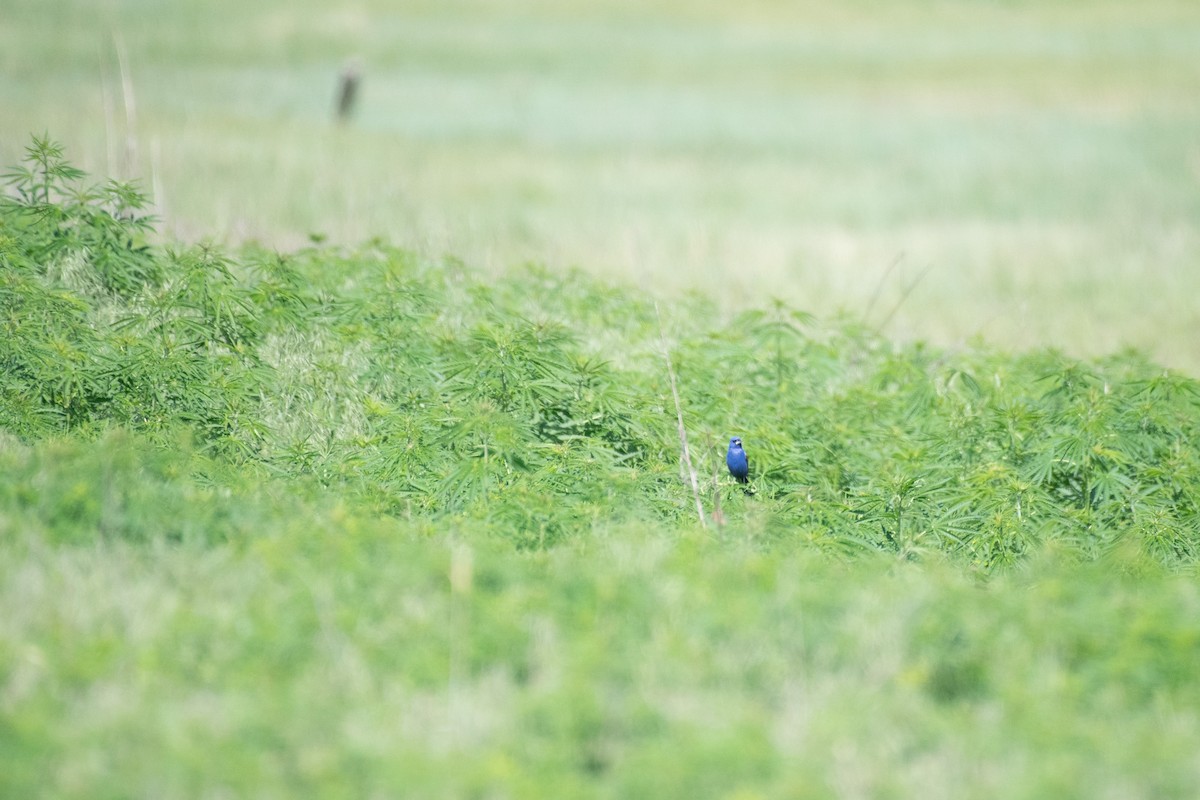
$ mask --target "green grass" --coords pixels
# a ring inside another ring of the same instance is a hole
[[[93,187],[50,142],[34,141],[0,204],[0,797],[100,797],[1056,797],[1188,797],[1199,778],[1200,700],[1192,674],[1199,655],[1200,383],[1130,352],[1081,361],[1047,349],[1014,354],[982,344],[956,349],[892,342],[855,317],[817,318],[777,302],[724,320],[709,297],[660,299],[577,272],[524,268],[497,276],[381,243],[291,251],[152,244],[141,195],[121,183]],[[703,522],[683,468],[665,354],[670,356],[700,488]],[[752,495],[722,473],[728,434],[742,434],[752,459]]]
[[[1200,202],[1198,171],[1200,17],[1191,2],[877,2],[631,3],[609,0],[568,7],[545,2],[357,3],[162,4],[13,0],[6,8],[0,64],[13,78],[0,87],[0,158],[11,164],[30,133],[54,132],[92,173],[138,175],[160,190],[166,231],[185,238],[256,239],[291,249],[313,231],[353,244],[376,235],[435,260],[448,253],[495,274],[527,261],[625,279],[665,295],[700,288],[734,310],[764,306],[772,296],[809,310],[865,312],[895,338],[956,346],[977,336],[1019,350],[1049,343],[1092,357],[1132,344],[1177,369],[1200,369],[1196,340]],[[362,108],[353,124],[340,129],[330,121],[337,72],[352,55],[363,58],[365,78]],[[113,34],[123,43],[136,100],[136,125],[127,132]],[[126,133],[136,142],[135,165],[125,166]]]
[[[1148,568],[1128,577],[1108,564],[1084,569],[1050,561],[981,585],[951,566],[864,559],[842,565],[808,551],[628,530],[583,536],[549,552],[524,556],[466,530],[432,538],[407,523],[360,517],[271,495],[208,496],[198,491],[187,510],[202,518],[228,513],[234,542],[212,545],[102,541],[74,548],[48,544],[36,518],[21,517],[23,535],[5,534],[0,566],[4,687],[0,784],[8,796],[95,797],[286,796],[834,797],[861,796],[1002,797],[1188,796],[1196,782],[1200,700],[1192,678],[1200,644],[1196,582]],[[60,448],[35,474],[42,479],[99,478],[84,451]]]
[[[1200,15],[1188,0],[1049,2],[544,2],[168,3],[7,0],[0,15],[0,163],[17,164],[33,133],[63,138],[70,159],[94,175],[141,179],[155,206],[122,184],[95,188],[44,147],[52,179],[35,169],[0,199],[0,797],[281,797],[1191,797],[1200,778],[1200,591],[1200,430],[1197,340],[1200,244]],[[351,56],[364,62],[364,102],[349,126],[330,120],[337,73]],[[705,521],[682,468],[662,339],[677,375]],[[723,443],[736,432],[751,453],[754,495],[723,474]],[[137,117],[127,123],[118,55],[126,60]]]

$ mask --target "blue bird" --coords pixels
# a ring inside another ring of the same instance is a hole
[[[740,483],[748,483],[749,465],[748,458],[743,448],[741,439],[735,436],[731,438],[726,457],[726,462],[731,475]]]

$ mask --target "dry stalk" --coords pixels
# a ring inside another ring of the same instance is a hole
[[[655,307],[661,343],[666,364],[677,417],[678,431],[681,444],[681,454],[690,482],[696,506],[698,517],[702,527],[708,528],[703,509],[697,476],[691,460],[686,431],[684,424],[676,380],[666,341],[659,308],[656,301]]]
[[[136,100],[126,52],[123,40],[119,33],[114,32],[113,39],[120,71],[122,87],[122,94],[126,120],[126,127],[125,176],[130,177],[136,175],[139,158],[139,146],[136,119]]]

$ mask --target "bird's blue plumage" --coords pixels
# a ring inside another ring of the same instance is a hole
[[[731,475],[740,483],[748,483],[749,465],[748,458],[743,448],[741,438],[733,437],[730,441],[726,457],[726,462]]]

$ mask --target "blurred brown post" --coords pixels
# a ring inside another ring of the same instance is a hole
[[[358,89],[361,79],[361,70],[357,61],[351,61],[345,66],[340,75],[339,90],[336,110],[338,121],[343,122],[347,121],[353,112],[358,93]]]

